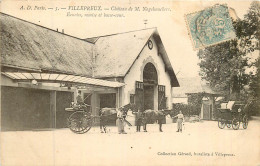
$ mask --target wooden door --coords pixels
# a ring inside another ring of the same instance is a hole
[[[67,128],[67,119],[71,114],[71,112],[67,111],[65,111],[65,108],[69,108],[72,101],[73,101],[74,97],[74,93],[70,92],[61,91],[57,91],[56,94],[56,128]]]
[[[206,120],[210,120],[210,116],[211,112],[210,114],[211,105],[207,104],[203,104],[203,119]]]
[[[159,110],[166,109],[166,103],[165,90],[165,86],[161,85],[158,85],[158,108]]]
[[[144,87],[143,82],[140,82],[136,81],[135,90],[135,100],[134,100],[137,107],[140,111],[144,111]]]

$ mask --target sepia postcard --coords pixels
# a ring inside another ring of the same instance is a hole
[[[260,58],[260,5],[259,1],[251,1],[221,0],[217,1],[195,0],[129,0],[125,1],[113,0],[1,0],[0,5],[1,98],[0,165],[5,166],[170,166],[174,165],[215,166],[260,166]]]

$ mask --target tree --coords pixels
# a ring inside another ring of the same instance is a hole
[[[222,43],[200,50],[197,54],[200,60],[201,60],[199,64],[200,68],[200,74],[202,78],[208,81],[213,89],[217,91],[221,92],[227,96],[227,100],[242,100],[247,98],[247,93],[244,88],[245,85],[249,85],[253,76],[245,72],[246,69],[250,67],[250,65],[248,62],[248,53],[256,51],[259,51],[259,44],[260,30],[259,26],[260,8],[259,2],[252,2],[251,6],[247,14],[245,15],[244,20],[233,21],[233,25],[236,32],[237,38],[233,40]]]
[[[259,56],[256,62],[255,61],[255,66],[257,69],[256,73],[255,75],[251,75],[251,80],[249,86],[249,100],[253,102],[252,103],[250,106],[250,110],[253,114],[257,114],[260,115],[260,58]]]
[[[190,109],[189,115],[199,115],[201,110],[202,100],[205,95],[204,93],[194,93],[186,95],[188,96],[188,104],[191,108],[191,111]]]
[[[226,42],[213,46],[212,46],[198,52],[198,55],[201,60],[199,64],[201,69],[200,73],[203,79],[207,80],[210,84],[211,88],[216,91],[221,92],[230,98],[229,99],[238,100],[241,88],[242,87],[247,84],[247,80],[248,76],[245,72],[245,67],[248,66],[247,59],[243,53],[238,49],[238,40],[234,40]]]
[[[241,20],[234,22],[234,27],[236,30],[236,34],[237,36],[240,40],[240,47],[243,48],[246,53],[252,52],[256,50],[260,50],[259,39],[260,41],[260,3],[257,1],[253,1],[255,2],[252,2],[248,12],[244,17],[244,20]]]

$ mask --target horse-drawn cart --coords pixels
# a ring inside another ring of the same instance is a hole
[[[122,106],[118,108],[97,108],[101,110],[99,110],[99,116],[93,116],[91,113],[91,106],[86,104],[80,105],[73,102],[72,101],[70,108],[65,108],[66,112],[67,111],[73,112],[72,113],[67,120],[67,125],[69,129],[73,132],[78,134],[82,134],[88,132],[91,128],[94,123],[94,119],[97,118],[100,120],[100,129],[102,132],[102,128],[106,134],[106,126],[109,121],[116,121],[117,117],[117,110],[122,110],[123,116],[123,121],[130,126],[132,125],[125,119],[129,110],[135,111],[136,108],[134,104],[129,104]]]
[[[243,102],[235,101],[230,101],[221,104],[221,108],[218,109],[218,126],[221,130],[222,129],[226,126],[228,127],[226,128],[231,128],[231,125],[234,130],[238,130],[240,126],[240,123],[242,123],[243,128],[246,129],[248,125],[248,116],[246,106]]]
[[[71,108],[65,108],[66,111],[70,111],[73,112],[69,117],[67,120],[67,124],[69,129],[73,132],[78,134],[82,134],[88,132],[91,128],[93,124],[94,118],[91,114],[91,108],[90,106],[85,104],[83,105],[79,105],[72,103]]]

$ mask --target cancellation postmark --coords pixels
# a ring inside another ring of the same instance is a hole
[[[189,34],[191,38],[194,49],[198,49],[213,45],[229,40],[234,39],[236,36],[232,23],[232,20],[229,14],[229,11],[227,6],[225,5],[221,5],[217,4],[210,8],[207,8],[201,11],[196,12],[185,15],[186,23],[188,28]]]

